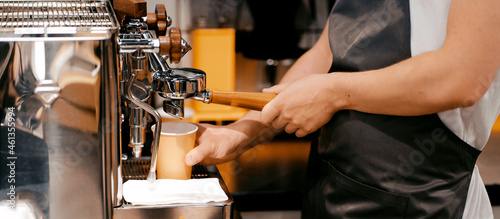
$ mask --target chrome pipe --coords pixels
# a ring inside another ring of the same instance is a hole
[[[155,127],[155,135],[153,139],[152,149],[151,164],[147,180],[152,183],[156,181],[156,169],[158,149],[159,143],[159,139],[161,131],[161,116],[154,108],[138,99],[132,92],[132,88],[136,80],[137,75],[137,71],[133,69],[131,77],[129,81],[127,91],[128,98],[131,102],[145,110],[149,113],[154,117],[156,126]]]

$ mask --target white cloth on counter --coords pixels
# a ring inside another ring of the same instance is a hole
[[[198,204],[210,202],[219,202],[228,200],[227,196],[221,187],[218,178],[202,178],[200,179],[179,180],[169,179],[159,179],[152,183],[151,183],[146,180],[129,180],[123,184],[123,195],[125,200],[133,205],[145,205],[168,204]]]

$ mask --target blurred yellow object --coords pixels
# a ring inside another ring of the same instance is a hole
[[[500,132],[500,117],[498,117],[492,128],[492,132]]]
[[[197,29],[192,32],[193,58],[193,67],[202,70],[206,73],[206,88],[221,91],[235,91],[235,30],[231,28],[204,28],[202,29]],[[192,106],[195,111],[192,122],[207,121],[218,121],[237,120],[246,113],[246,110],[233,107],[214,104],[206,104],[196,101]]]

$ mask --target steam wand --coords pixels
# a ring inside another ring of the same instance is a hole
[[[159,139],[161,131],[161,117],[159,113],[155,109],[149,105],[139,100],[132,92],[132,87],[135,83],[137,75],[137,73],[134,69],[132,72],[130,80],[128,85],[127,90],[128,99],[133,103],[140,107],[149,113],[154,117],[156,126],[155,127],[155,134],[153,139],[152,150],[151,163],[149,173],[147,177],[147,181],[151,183],[155,182],[156,178],[156,170]]]

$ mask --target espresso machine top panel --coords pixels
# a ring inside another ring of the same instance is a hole
[[[97,1],[11,1],[6,1],[0,0],[0,41],[34,41],[97,40],[108,39],[118,30],[119,25],[112,9],[110,2],[105,0]]]

